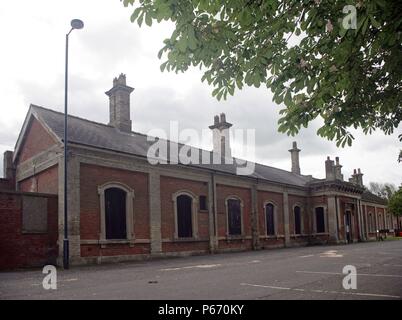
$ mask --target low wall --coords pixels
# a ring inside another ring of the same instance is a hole
[[[49,264],[55,264],[58,252],[57,242],[58,238],[58,201],[57,196],[44,194],[15,192],[2,190],[0,193],[0,270],[30,267],[37,267]]]

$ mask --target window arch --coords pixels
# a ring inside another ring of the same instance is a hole
[[[134,190],[124,184],[117,182],[110,182],[98,187],[98,192],[100,196],[101,229],[100,236],[100,240],[130,240],[134,239],[133,222],[133,208]]]
[[[266,202],[264,205],[265,225],[265,229],[267,237],[268,236],[273,236],[277,234],[277,210],[275,205],[271,202]]]
[[[226,199],[225,203],[226,207],[227,221],[227,236],[243,236],[243,203],[241,199],[236,196],[231,196]]]
[[[197,209],[198,203],[197,198],[194,194],[188,191],[178,191],[172,195],[172,199],[174,206],[174,212],[175,228],[174,237],[175,239],[186,238],[198,238]]]
[[[294,219],[294,233],[295,235],[299,235],[302,234],[303,225],[302,220],[302,215],[301,208],[299,205],[295,205],[293,209]]]

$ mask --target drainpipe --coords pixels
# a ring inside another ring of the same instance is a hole
[[[339,197],[335,196],[335,200],[336,216],[336,224],[337,228],[336,232],[338,241],[339,241],[339,213],[338,202],[338,198]]]

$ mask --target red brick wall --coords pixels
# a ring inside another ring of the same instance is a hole
[[[26,192],[35,192],[53,194],[58,194],[58,165],[56,165],[39,173],[27,179],[23,180],[18,183],[19,187],[19,191]]]
[[[200,195],[207,196],[207,201],[211,201],[208,198],[208,184],[203,182],[194,181],[174,178],[171,177],[161,176],[161,197],[162,219],[162,239],[166,239],[173,240],[174,238],[175,225],[174,212],[174,205],[172,199],[173,194],[179,191],[188,191],[194,194],[197,198],[198,201]],[[199,239],[203,239],[209,242],[209,211],[200,211],[198,206],[197,210],[198,222],[198,235]],[[172,249],[182,250],[188,250],[188,243],[179,242],[173,246],[171,244],[167,243],[162,246],[168,251],[176,251]],[[196,244],[192,243],[194,246],[194,250],[198,250]]]
[[[251,190],[245,188],[235,187],[217,184],[216,191],[217,189],[217,204],[218,226],[218,237],[226,237],[227,233],[227,221],[225,201],[229,196],[236,196],[242,200],[243,206],[243,217],[242,215],[243,223],[243,232],[246,237],[252,237],[251,222],[251,214],[252,210],[251,195]],[[221,246],[221,242],[219,245]]]
[[[24,143],[22,144],[20,152],[18,159],[18,163],[21,163],[26,160],[41,152],[46,150],[57,143],[54,139],[43,127],[35,118],[33,118],[27,130]]]
[[[57,197],[53,196],[46,196],[48,199],[48,232],[41,234],[30,234],[22,233],[22,193],[12,193],[0,192],[0,269],[6,269],[41,266],[48,264],[55,264],[58,252],[57,242],[58,236],[58,204]]]
[[[13,188],[11,181],[6,179],[0,178],[0,190],[12,190]]]
[[[81,164],[80,169],[80,218],[81,240],[95,240],[99,239],[100,229],[100,200],[98,192],[98,187],[109,182],[119,182],[128,186],[134,190],[135,198],[133,201],[134,219],[134,232],[136,239],[149,239],[150,235],[149,216],[148,175],[144,173],[122,170],[99,166],[85,164]],[[130,248],[124,245],[127,249],[122,250],[128,254],[132,254],[136,249]],[[116,246],[115,250],[122,254],[121,248]],[[103,255],[109,255],[106,253],[114,250],[104,250]]]

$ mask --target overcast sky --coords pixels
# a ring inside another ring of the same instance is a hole
[[[351,148],[339,149],[334,144],[315,135],[321,121],[316,121],[294,138],[277,132],[278,111],[282,108],[271,101],[272,95],[266,88],[249,88],[237,93],[225,102],[217,102],[211,95],[212,89],[200,81],[201,73],[196,69],[183,74],[160,72],[157,53],[162,46],[162,41],[170,35],[173,26],[168,23],[140,28],[130,22],[131,8],[125,8],[119,0],[20,0],[16,1],[1,1],[0,6],[0,37],[2,41],[0,56],[0,93],[1,97],[0,134],[0,159],[5,150],[12,150],[30,103],[61,111],[64,103],[64,64],[65,34],[69,29],[70,19],[81,18],[86,23],[83,30],[73,32],[70,38],[70,98],[69,110],[71,114],[104,123],[108,123],[108,97],[103,93],[112,87],[112,78],[121,73],[126,73],[128,85],[136,87],[131,99],[131,114],[133,122],[133,130],[146,133],[153,128],[169,129],[169,120],[179,121],[180,129],[194,128],[200,131],[212,124],[214,115],[225,111],[228,121],[234,124],[233,128],[244,129],[254,128],[256,132],[256,161],[290,171],[290,149],[292,141],[296,140],[301,150],[301,169],[303,174],[311,174],[318,178],[325,177],[324,162],[327,156],[340,156],[345,179],[349,178],[354,168],[360,168],[364,174],[364,181],[389,182],[400,185],[402,181],[402,164],[397,163],[397,155],[402,147],[397,138],[397,133],[386,137],[381,131],[367,137],[359,131],[355,133],[356,140]],[[238,141],[234,143],[234,156],[243,156],[236,148]],[[203,144],[204,148],[211,149],[213,145]]]

